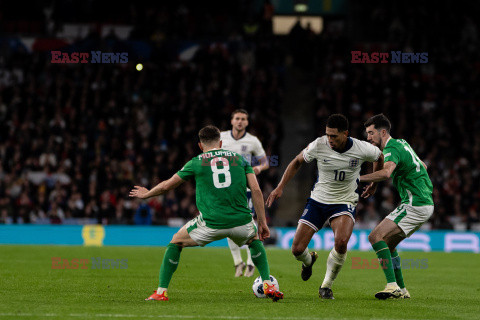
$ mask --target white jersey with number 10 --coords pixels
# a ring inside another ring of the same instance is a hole
[[[311,142],[303,152],[303,157],[307,163],[315,159],[317,160],[318,174],[318,178],[312,191],[310,197],[316,201],[326,204],[347,204],[356,206],[358,202],[359,196],[357,192],[361,167],[362,164],[366,161],[372,162],[377,161],[381,154],[380,149],[370,143],[353,138],[348,138],[345,151],[340,153],[332,149],[329,144],[327,136],[322,136]]]

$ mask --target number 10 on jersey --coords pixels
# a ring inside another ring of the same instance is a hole
[[[345,172],[343,171],[334,170],[335,176],[335,181],[344,181],[345,177]]]

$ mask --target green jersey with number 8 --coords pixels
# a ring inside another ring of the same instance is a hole
[[[403,203],[415,206],[433,205],[432,193],[433,189],[432,183],[424,166],[419,158],[408,143],[402,139],[397,139],[389,138],[383,151],[384,157],[384,162],[391,161],[395,163],[396,167],[391,176],[395,187],[399,193]]]
[[[247,182],[246,173],[255,173],[249,163],[239,154],[234,152],[221,149],[215,149],[201,154],[191,159],[177,174],[184,180],[188,180],[194,177],[196,181],[196,205],[207,227],[214,229],[226,229],[248,224],[252,219],[251,212],[247,204],[247,198],[246,194]]]

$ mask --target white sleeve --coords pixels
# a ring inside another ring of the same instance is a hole
[[[303,151],[303,155],[305,162],[309,163],[310,162],[314,159],[316,158],[318,139],[316,139],[307,146]]]
[[[255,138],[254,148],[253,148],[252,152],[255,157],[259,160],[265,156],[266,154],[265,150],[264,150],[262,145],[259,139],[257,138]]]
[[[377,161],[382,153],[379,148],[367,142],[363,141],[361,141],[361,147],[364,153],[364,158],[366,161],[373,162]]]

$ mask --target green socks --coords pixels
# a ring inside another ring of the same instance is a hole
[[[175,244],[169,243],[166,250],[160,270],[159,279],[159,287],[168,288],[170,282],[172,277],[178,266],[180,255],[182,248]]]
[[[398,285],[401,289],[405,288],[404,279],[403,281],[403,276],[401,268],[401,262],[400,258],[396,249],[391,253],[393,267],[396,280],[396,281]]]
[[[168,288],[170,282],[172,277],[178,266],[180,255],[182,248],[176,244],[170,243],[167,247],[160,270],[159,279],[159,287],[164,288]],[[252,257],[253,262],[257,268],[263,280],[269,280],[270,272],[265,249],[262,242],[258,240],[254,240],[249,246]]]
[[[269,266],[265,249],[262,242],[259,240],[253,240],[249,245],[251,256],[254,264],[257,268],[263,281],[270,279],[270,273]]]
[[[387,283],[395,283],[396,279],[394,271],[392,265],[392,258],[390,250],[387,245],[385,241],[380,241],[372,245],[373,248],[380,262],[380,266],[381,266],[385,274],[387,281]]]

